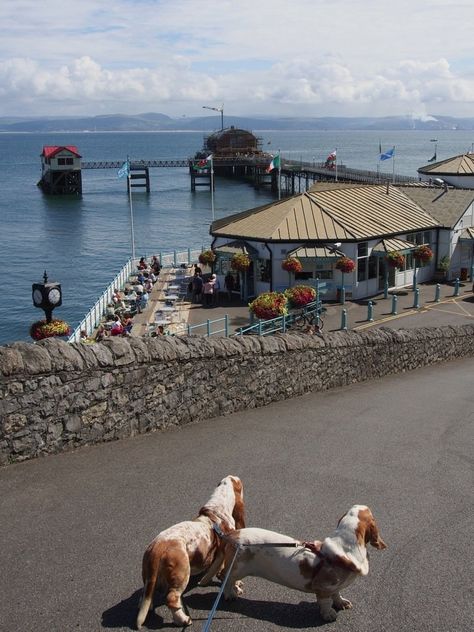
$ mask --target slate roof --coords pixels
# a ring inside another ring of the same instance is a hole
[[[474,175],[474,154],[467,153],[449,158],[444,160],[426,165],[419,168],[418,172],[435,177],[445,175],[472,176]]]
[[[442,188],[432,188],[402,187],[405,193],[444,227],[450,228],[454,227],[466,210],[474,201],[474,189],[461,189],[449,188],[446,190]]]

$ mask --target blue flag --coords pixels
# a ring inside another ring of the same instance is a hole
[[[127,160],[126,162],[124,162],[122,166],[117,173],[117,177],[120,178],[127,177],[129,174],[129,164]]]
[[[391,149],[386,152],[381,154],[380,156],[380,160],[382,161],[387,160],[393,158],[395,150],[395,147],[392,147]]]

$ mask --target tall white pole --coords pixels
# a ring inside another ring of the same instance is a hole
[[[280,149],[278,149],[278,200],[282,199],[281,198],[281,160]]]
[[[211,156],[211,171],[210,173],[211,177],[210,181],[211,189],[211,209],[212,221],[214,221],[215,217],[214,196],[214,177],[213,160],[213,156]]]
[[[392,166],[392,184],[396,183],[395,182],[395,146],[393,147]]]
[[[338,179],[338,167],[337,163],[338,159],[337,148],[335,150],[335,180],[337,183]]]
[[[131,178],[130,169],[129,165],[128,174],[128,183],[129,197],[130,219],[131,237],[132,259],[135,263],[135,248],[134,227],[133,214],[132,193]]]

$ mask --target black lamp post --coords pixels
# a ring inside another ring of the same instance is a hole
[[[45,270],[43,277],[44,281],[43,283],[32,283],[32,298],[34,306],[44,310],[46,317],[46,322],[49,323],[52,321],[52,312],[54,309],[62,304],[62,298],[61,285],[56,282],[48,282],[48,278]]]

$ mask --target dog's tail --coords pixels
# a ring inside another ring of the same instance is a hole
[[[140,630],[146,618],[152,602],[159,570],[160,558],[155,549],[154,542],[147,549],[144,554],[142,565],[142,574],[144,586],[138,612],[136,624],[137,630]]]

